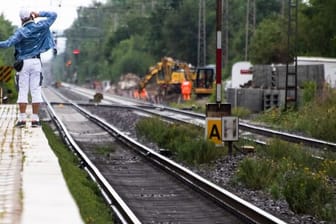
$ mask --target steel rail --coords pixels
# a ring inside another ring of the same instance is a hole
[[[322,140],[314,138],[307,137],[295,134],[288,133],[283,131],[279,131],[264,127],[248,123],[248,122],[241,119],[240,119],[239,123],[239,127],[243,130],[248,131],[270,137],[275,137],[288,141],[297,143],[301,143],[310,146],[312,146],[324,149],[326,148],[332,150],[332,151],[336,151],[336,143]],[[207,117],[203,114],[201,114],[183,110],[173,108],[169,107],[163,107],[162,105],[161,110],[166,110],[174,112],[179,113],[200,119],[202,118],[204,119]]]
[[[115,138],[122,142],[126,145],[137,150],[140,153],[152,161],[170,172],[174,175],[194,188],[210,197],[218,203],[247,220],[250,223],[284,223],[283,221],[272,215],[262,210],[248,202],[242,199],[200,176],[149,148],[131,138],[104,120],[86,110],[79,105],[66,98],[66,97],[59,93],[58,94],[60,97],[66,100],[71,104],[84,116],[100,126],[102,128],[109,133]],[[128,106],[125,108],[134,109],[140,109],[134,106]]]
[[[248,131],[252,133],[256,133],[262,135],[270,137],[275,137],[284,140],[296,143],[301,143],[308,146],[312,146],[317,148],[330,150],[332,151],[336,151],[336,143],[303,136],[295,134],[288,133],[283,131],[279,131],[264,127],[248,123],[247,121],[240,119],[239,124],[239,128],[242,130]],[[147,112],[150,113],[155,114],[154,112],[150,112],[150,108],[152,107],[160,111],[169,111],[177,113],[182,114],[196,118],[205,120],[206,116],[204,114],[196,113],[189,111],[178,109],[173,108],[161,105],[156,105],[148,103],[142,103],[144,108],[148,108]],[[77,93],[87,96],[94,91],[87,89],[78,87],[68,84],[64,85],[73,91],[77,90]],[[110,102],[116,102],[117,97],[117,102],[125,104],[125,98],[120,96],[104,96],[104,103],[107,104]],[[132,102],[132,106],[136,106],[139,101],[135,100],[131,100],[127,98],[127,103]],[[192,122],[171,118],[172,119],[177,120],[181,122],[190,123],[195,125],[202,126]],[[205,124],[204,122],[203,126],[204,128]]]
[[[243,130],[248,131],[270,137],[275,137],[288,141],[296,143],[301,143],[310,146],[312,146],[324,149],[329,149],[333,151],[336,151],[336,143],[322,140],[314,138],[307,137],[295,134],[288,133],[283,131],[279,131],[264,127],[256,125],[250,124],[246,121],[244,121],[240,119],[239,123],[239,127]],[[165,107],[161,109],[164,110],[168,110],[198,118],[206,118],[205,114],[200,114],[182,110],[168,107]]]
[[[187,183],[197,190],[207,195],[221,205],[247,220],[250,223],[279,223],[283,224],[285,222],[253,205],[209,181],[167,158],[161,155],[153,150],[129,137],[125,134],[104,120],[91,113],[78,105],[74,103],[74,107],[85,116],[89,119],[93,121],[117,139],[128,146],[133,148],[158,165],[169,171],[180,179]]]
[[[241,122],[243,123],[239,123],[239,126],[243,129],[254,133],[258,133],[266,136],[275,137],[292,142],[299,143],[301,143],[308,146],[312,146],[323,149],[327,149],[332,151],[336,151],[336,143],[307,137],[289,133],[280,131],[273,130],[268,128],[258,126]]]
[[[100,188],[105,199],[109,204],[121,222],[124,223],[139,224],[141,223],[135,215],[118,194],[108,182],[98,169],[90,160],[77,144],[71,136],[67,130],[65,126],[52,107],[51,103],[47,99],[43,93],[43,98],[45,103],[47,104],[47,108],[50,115],[52,119],[55,123],[61,135],[65,142],[75,153],[80,159],[84,166],[84,168],[92,179]]]

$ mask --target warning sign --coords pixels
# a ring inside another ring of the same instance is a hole
[[[0,82],[7,82],[11,79],[11,75],[13,68],[12,66],[0,66]]]
[[[213,117],[209,117],[207,118],[206,119],[206,130],[205,128],[206,139],[208,139],[213,142],[217,145],[219,145],[223,144],[222,139],[222,119],[218,117],[219,118]]]

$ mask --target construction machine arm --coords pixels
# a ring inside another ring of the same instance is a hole
[[[158,63],[153,67],[151,67],[149,71],[140,82],[139,85],[139,91],[143,90],[151,79],[162,69],[162,63],[160,62]]]
[[[187,63],[183,62],[175,61],[173,58],[169,57],[163,57],[160,62],[159,62],[154,66],[150,68],[150,70],[139,83],[139,91],[140,91],[146,87],[146,86],[149,82],[154,76],[157,76],[157,84],[161,85],[164,84],[168,85],[171,84],[175,84],[179,82],[181,82],[185,80],[190,81],[194,81],[196,77],[195,73],[191,71],[190,67]],[[177,70],[182,69],[183,69],[184,73],[183,73]]]
[[[185,77],[187,81],[194,81],[196,77],[196,73],[191,71],[190,66],[186,63],[182,63],[178,65],[180,66],[178,67],[182,67],[180,68],[184,69],[185,73]]]

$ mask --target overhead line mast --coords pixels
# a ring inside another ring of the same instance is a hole
[[[222,4],[223,10],[222,9],[223,13],[223,59],[224,57],[223,64],[225,68],[228,64],[229,60],[229,6],[228,1],[230,0],[223,0],[223,6]]]
[[[297,58],[297,44],[298,22],[298,0],[288,0],[288,28],[287,51],[286,74],[286,78],[285,101],[285,110],[292,108],[296,108],[298,103],[298,88],[297,84],[298,80],[297,75],[298,71]],[[289,65],[293,64],[293,66]]]
[[[245,61],[247,61],[249,57],[248,56],[248,51],[249,47],[250,39],[255,29],[256,25],[256,1],[254,0],[247,0],[246,11],[246,17],[245,36]]]
[[[206,9],[205,0],[199,0],[199,5],[198,24],[198,40],[197,67],[202,67],[206,65],[206,14],[205,16]]]

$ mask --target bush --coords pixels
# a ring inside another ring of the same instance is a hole
[[[139,136],[144,136],[148,139],[150,139],[158,144],[159,147],[161,147],[165,144],[161,142],[165,139],[162,140],[162,135],[161,131],[165,130],[166,128],[165,124],[163,122],[159,122],[159,119],[157,118],[147,118],[140,120],[136,125],[136,131]]]
[[[308,136],[328,141],[335,141],[336,137],[336,90],[334,89],[325,88],[319,96],[312,99],[314,92],[314,86],[308,83],[308,88],[304,91],[306,92],[303,101],[305,102],[303,106],[297,111],[288,111],[284,112],[279,109],[273,109],[265,112],[256,119],[262,121],[269,124],[273,126],[278,126],[284,129],[288,130],[295,130],[304,133]]]
[[[203,139],[196,139],[195,141],[187,142],[183,144],[178,148],[177,157],[180,161],[185,161],[190,164],[199,164],[208,163],[218,158],[221,153],[221,149],[217,148],[216,147],[213,142],[207,141]]]
[[[284,159],[288,163],[292,163],[296,164],[296,166],[304,167],[308,167],[311,169],[317,170],[319,169],[321,164],[321,160],[318,159],[311,156],[311,153],[304,150],[301,145],[299,145],[287,142],[277,139],[273,139],[270,143],[269,141],[269,146],[265,148],[258,147],[257,152],[260,157],[264,157],[278,162],[281,163]]]
[[[336,160],[333,160],[327,159],[323,161],[322,166],[322,170],[330,177],[336,178]]]
[[[247,187],[257,190],[265,189],[266,187],[271,185],[273,181],[276,174],[276,169],[274,165],[273,161],[265,159],[249,158],[245,158],[240,164],[238,170],[236,174],[236,181],[244,183]]]
[[[299,169],[287,172],[286,176],[286,180],[283,192],[284,196],[289,204],[290,208],[294,211],[298,213],[307,213],[315,215],[321,218],[329,219],[332,217],[323,217],[327,212],[331,208],[335,208],[335,204],[331,206],[334,201],[333,196],[333,191],[330,185],[328,184],[326,176],[322,173],[314,173],[307,168],[305,169]]]
[[[311,81],[307,81],[306,83],[305,81],[303,88],[304,88],[303,95],[303,103],[305,104],[310,102],[313,101],[316,96],[317,84],[315,82]]]
[[[292,144],[276,139],[271,141],[268,147],[262,148],[257,146],[257,156],[253,158],[247,158],[242,161],[237,172],[234,180],[241,183],[250,188],[258,190],[264,190],[269,191],[274,198],[285,198],[291,209],[298,213],[306,213],[311,214],[326,220],[335,220],[336,199],[333,193],[333,189],[331,185],[328,181],[330,177],[335,177],[336,173],[336,164],[335,155],[330,153],[321,153],[321,157],[317,158],[312,156],[299,145]],[[324,160],[320,158],[329,158]]]
[[[178,160],[182,160],[190,164],[198,164],[207,163],[218,158],[218,157],[222,155],[224,150],[221,148],[216,147],[214,143],[206,140],[203,138],[204,134],[203,130],[195,126],[191,125],[170,124],[163,121],[157,118],[146,118],[139,121],[136,125],[136,130],[138,135],[150,140],[156,142],[158,146],[162,148],[169,149],[175,155]]]

